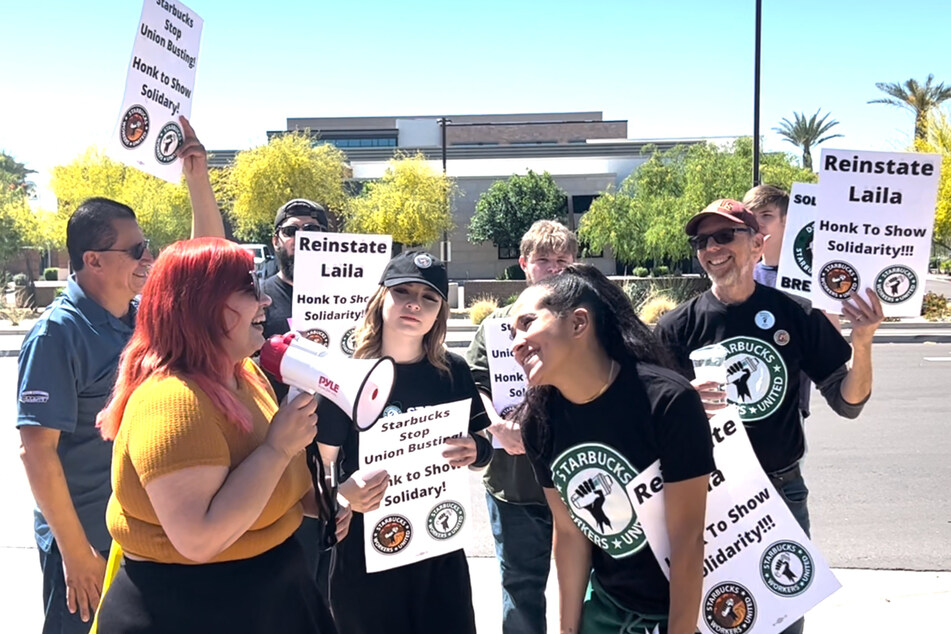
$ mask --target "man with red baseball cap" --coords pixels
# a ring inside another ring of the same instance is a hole
[[[881,305],[873,290],[866,290],[867,301],[857,294],[843,301],[843,315],[852,322],[851,347],[820,311],[808,311],[782,292],[754,281],[753,270],[763,255],[764,239],[756,218],[739,200],[718,199],[688,220],[684,229],[701,265],[712,281],[711,289],[671,311],[660,320],[655,332],[673,353],[682,370],[699,391],[709,416],[725,406],[721,400],[737,405],[754,450],[765,472],[806,533],[810,533],[806,487],[799,467],[805,451],[805,440],[798,400],[801,371],[814,381],[831,408],[842,417],[856,418],[871,394],[872,378],[871,348],[873,336],[883,318]],[[717,342],[727,348],[727,385],[696,381],[688,356],[691,351]],[[786,630],[787,634],[802,632],[802,619]]]

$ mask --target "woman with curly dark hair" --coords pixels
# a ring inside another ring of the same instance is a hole
[[[635,313],[625,293],[593,267],[573,264],[560,274],[533,285],[522,293],[512,314],[514,356],[523,368],[530,388],[520,413],[525,447],[553,513],[562,633],[596,634],[646,630],[685,634],[695,632],[702,589],[703,528],[708,477],[714,468],[709,426],[698,394],[684,378],[668,368],[667,355]],[[663,472],[667,527],[671,548],[669,584],[648,546],[625,485],[659,458]]]

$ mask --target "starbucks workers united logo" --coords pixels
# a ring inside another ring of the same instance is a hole
[[[646,538],[626,489],[627,485],[638,473],[625,457],[609,446],[596,443],[587,443],[570,448],[557,457],[552,464],[553,482],[568,507],[574,522],[588,539],[614,558],[622,558],[634,554],[646,545]]]
[[[760,571],[763,581],[771,591],[778,595],[786,597],[796,596],[803,593],[811,584],[814,574],[815,567],[810,553],[801,545],[793,541],[785,540],[770,545],[764,553],[761,559]]]
[[[727,370],[727,396],[729,403],[737,405],[742,421],[756,421],[768,417],[777,411],[785,396],[788,386],[788,372],[785,362],[774,346],[757,338],[740,336],[731,338],[720,343],[729,351],[726,362]]]
[[[812,271],[812,260],[813,240],[814,222],[810,222],[802,227],[794,239],[793,248],[794,258],[797,265],[804,274],[811,275]]]

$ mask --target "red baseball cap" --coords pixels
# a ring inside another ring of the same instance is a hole
[[[700,212],[693,216],[685,225],[685,233],[689,236],[695,236],[699,225],[705,218],[715,215],[723,217],[736,223],[747,226],[757,233],[759,232],[759,225],[754,215],[741,202],[731,199],[718,199],[710,204]]]

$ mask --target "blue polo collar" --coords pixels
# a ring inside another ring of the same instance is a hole
[[[75,306],[92,324],[109,325],[116,328],[129,330],[133,329],[129,324],[134,324],[137,305],[135,301],[130,302],[129,310],[130,318],[129,323],[115,316],[87,295],[77,281],[74,273],[69,277],[63,294],[69,302]]]

